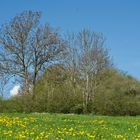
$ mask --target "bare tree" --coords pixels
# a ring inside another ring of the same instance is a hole
[[[84,100],[83,105],[86,113],[87,109],[87,107],[90,101],[94,99],[95,92],[97,84],[97,77],[100,72],[105,69],[111,66],[111,63],[110,58],[108,54],[108,50],[105,48],[104,47],[104,42],[105,40],[102,34],[93,32],[89,30],[84,30],[78,34],[78,42],[79,46],[81,49],[81,55],[80,60],[81,58],[80,65],[80,70],[81,76],[85,82],[84,83],[83,98]]]
[[[67,40],[68,40],[68,45],[70,49],[68,58],[67,62],[71,70],[71,74],[73,78],[73,82],[75,81],[75,77],[78,76],[79,76],[79,81],[81,78],[82,83],[83,95],[83,107],[85,112],[87,112],[87,108],[90,101],[94,99],[95,91],[95,90],[97,87],[97,77],[101,71],[111,66],[111,63],[110,58],[108,54],[108,51],[105,47],[104,49],[104,44],[105,40],[102,34],[93,32],[85,29],[80,32],[76,34],[71,34]]]
[[[76,87],[78,86],[79,74],[79,62],[80,58],[79,60],[80,56],[79,58],[80,55],[78,49],[80,48],[77,48],[77,37],[75,33],[68,33],[66,34],[67,46],[68,46],[67,49],[68,54],[66,60],[66,67],[68,71],[69,77],[70,77],[69,80],[69,84],[72,85],[74,94],[76,94]]]
[[[1,27],[0,34],[0,42],[1,46],[0,53],[0,66],[1,72],[6,73],[9,75],[14,75],[19,78],[23,81],[23,84],[26,90],[26,92],[29,92],[29,85],[30,85],[34,88],[35,85],[37,80],[40,76],[41,72],[46,70],[47,65],[50,65],[50,63],[58,63],[59,60],[62,55],[64,50],[65,44],[60,37],[57,30],[52,29],[47,23],[45,26],[39,26],[39,21],[41,16],[41,12],[24,11],[11,20],[9,23],[5,24]],[[35,93],[33,91],[33,98],[35,97]]]

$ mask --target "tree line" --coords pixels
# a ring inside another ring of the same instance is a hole
[[[140,82],[128,75],[116,69],[114,66],[108,50],[105,46],[105,38],[102,33],[98,33],[88,29],[84,29],[78,32],[62,35],[58,29],[52,27],[48,24],[42,25],[40,24],[41,12],[28,11],[24,11],[0,27],[0,59],[1,95],[4,96],[4,87],[11,79],[17,82],[18,81],[21,86],[19,94],[8,99],[1,98],[0,103],[0,112],[44,112],[67,113],[76,113],[80,114],[85,113],[89,113],[107,115],[140,115]]]

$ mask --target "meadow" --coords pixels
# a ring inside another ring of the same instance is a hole
[[[92,139],[99,140],[116,140],[114,139],[123,140],[140,140],[140,117],[114,117],[104,116],[84,115],[62,114],[35,113],[31,114],[16,114],[10,113],[12,114],[7,114],[3,113],[5,114],[0,114],[0,139],[5,140],[21,140],[19,139],[28,140],[47,140],[45,139],[52,140],[94,140]]]

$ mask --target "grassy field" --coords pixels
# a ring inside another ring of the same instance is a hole
[[[39,114],[35,113],[37,114],[0,114],[0,139],[3,140],[16,140],[21,139],[30,140],[43,140],[47,139],[52,140],[93,140],[93,139],[98,140],[111,140],[115,139],[122,140],[140,140],[140,117],[110,117],[104,116],[82,115],[75,115],[53,114]]]

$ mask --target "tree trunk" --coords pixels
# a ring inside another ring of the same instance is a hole
[[[36,94],[35,91],[36,82],[37,72],[37,67],[35,66],[33,78],[33,91],[32,89],[33,94],[32,99],[34,100],[36,95],[34,94]]]
[[[89,91],[89,75],[87,73],[86,80],[86,86],[84,94],[84,100],[83,98],[84,102],[83,106],[84,104],[83,109],[84,107],[84,113],[87,113],[88,109],[87,110],[88,105]]]

